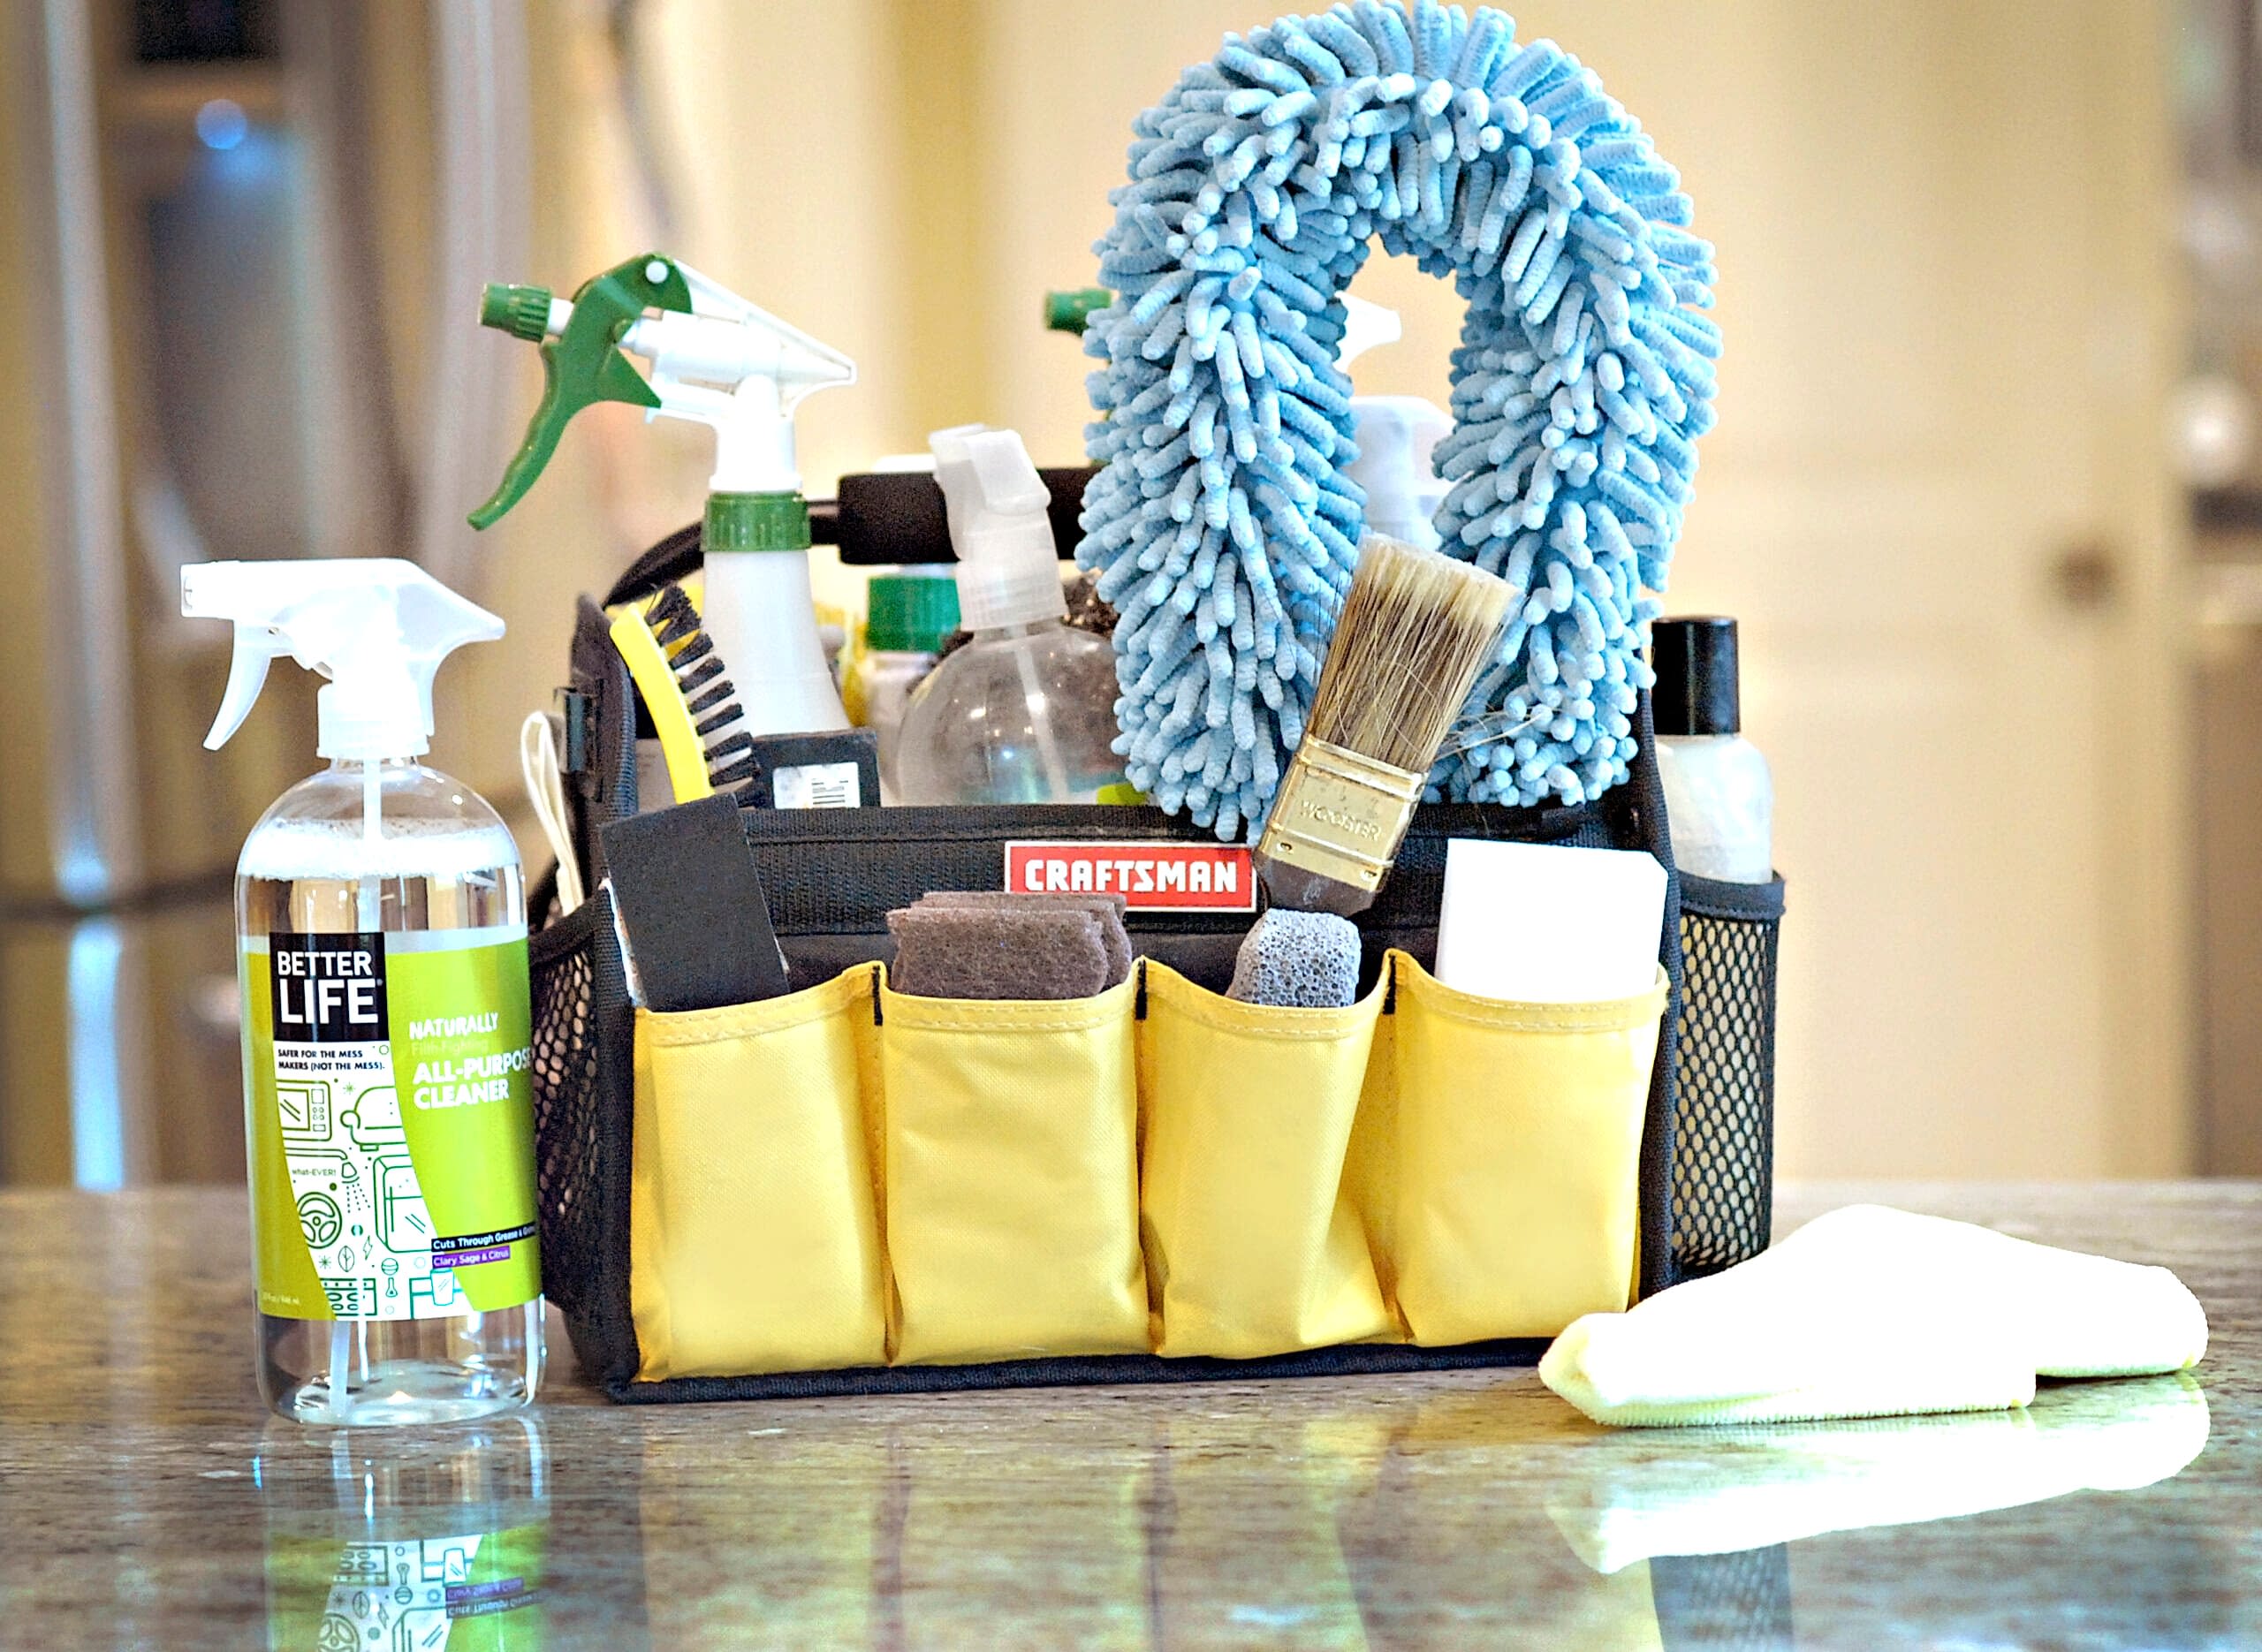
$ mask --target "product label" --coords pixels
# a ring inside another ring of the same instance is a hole
[[[771,777],[773,806],[780,809],[854,807],[862,807],[860,767],[854,762],[779,767]]]
[[[257,1295],[263,1313],[309,1319],[432,1319],[519,1306],[540,1293],[533,1145],[527,946],[522,928],[346,935],[279,933],[245,943],[240,964],[246,1010],[247,1090]]]
[[[356,1652],[362,1648],[412,1648],[416,1652],[482,1652],[540,1645],[543,1628],[539,1610],[544,1528],[535,1526],[490,1533],[418,1536],[341,1543],[316,1537],[269,1537],[269,1645],[277,1652]]]
[[[1121,895],[1130,911],[1254,912],[1257,900],[1251,851],[1246,846],[1154,841],[1089,842],[1015,841],[1006,845],[1004,888],[1010,893],[1092,893]]]

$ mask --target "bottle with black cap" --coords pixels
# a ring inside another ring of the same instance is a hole
[[[1675,864],[1685,873],[1726,882],[1765,884],[1772,879],[1772,778],[1764,755],[1741,735],[1737,625],[1730,617],[1693,617],[1657,620],[1652,628],[1652,655],[1657,681],[1652,700],[1657,752]]]

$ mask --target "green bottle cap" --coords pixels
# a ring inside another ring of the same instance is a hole
[[[869,582],[866,648],[876,651],[937,652],[946,637],[960,626],[960,610],[955,580],[946,576],[899,574],[874,576]]]
[[[1081,335],[1086,331],[1090,314],[1110,306],[1115,295],[1106,288],[1092,287],[1084,289],[1050,291],[1044,295],[1044,322],[1047,329]]]
[[[542,286],[490,283],[484,287],[479,316],[482,326],[503,330],[523,341],[541,343],[546,337],[550,308],[553,295],[550,290]]]
[[[706,554],[807,549],[812,543],[806,497],[797,493],[714,493],[708,496],[702,527],[702,552]]]

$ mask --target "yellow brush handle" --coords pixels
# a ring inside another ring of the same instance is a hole
[[[712,795],[703,746],[664,654],[640,613],[623,612],[610,626],[610,633],[649,711],[659,738],[676,802],[688,802]]]

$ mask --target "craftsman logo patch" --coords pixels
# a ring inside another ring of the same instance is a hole
[[[1005,888],[1009,893],[1116,894],[1123,897],[1129,911],[1174,911],[1255,912],[1257,895],[1251,852],[1249,847],[1152,841],[1104,842],[1026,841],[1006,845]]]

